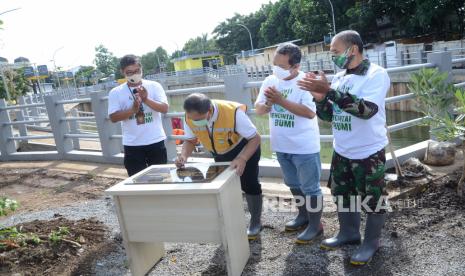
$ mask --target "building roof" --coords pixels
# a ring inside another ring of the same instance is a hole
[[[264,50],[275,48],[284,43],[293,43],[301,41],[301,39],[295,39],[297,40],[292,40],[278,43],[273,45],[262,48],[254,49],[252,53],[252,50],[243,51],[240,53],[236,54],[237,57],[240,58],[244,55],[244,57],[250,57],[252,56],[261,54]]]
[[[209,53],[196,54],[183,56],[181,57],[172,59],[172,60],[170,61],[175,62],[189,59],[198,58],[213,56],[220,55],[220,53],[218,52],[207,52]]]
[[[256,50],[261,50],[261,49],[265,50],[266,49],[275,48],[279,46],[280,44],[287,43],[293,43],[301,41],[301,39],[297,39],[293,40],[282,42],[269,46],[259,49]]]
[[[30,62],[29,59],[28,59],[24,57],[19,57],[15,59],[14,58],[14,63],[26,62],[28,63]]]

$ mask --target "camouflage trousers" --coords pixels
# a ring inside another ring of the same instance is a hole
[[[337,204],[342,199],[343,201],[342,206],[349,209],[351,200],[358,198],[362,200],[366,200],[367,206],[374,211],[382,196],[387,196],[384,177],[386,160],[385,155],[385,150],[383,149],[364,159],[348,159],[334,152],[332,159],[330,173],[330,184],[332,194],[335,198]]]

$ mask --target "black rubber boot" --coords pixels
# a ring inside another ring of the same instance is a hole
[[[356,265],[364,265],[368,263],[379,248],[380,246],[380,242],[381,232],[385,222],[386,214],[373,214],[367,214],[367,219],[364,239],[362,244],[358,250],[352,255],[351,260],[351,264]]]
[[[360,212],[338,212],[338,216],[340,227],[339,233],[334,237],[327,239],[323,240],[320,246],[323,249],[328,250],[332,250],[336,249],[341,246],[347,244],[360,244],[361,240],[360,231],[360,218],[361,220]]]
[[[311,196],[306,198],[309,200],[310,205],[310,209],[306,211],[308,218],[308,225],[304,231],[298,235],[296,243],[301,244],[309,244],[315,240],[319,237],[323,235],[323,226],[321,222],[321,217],[323,209],[323,196]]]
[[[303,206],[296,207],[298,208],[298,215],[294,219],[290,221],[285,224],[285,231],[292,232],[297,231],[307,226],[308,222],[308,217],[306,207],[305,196],[300,189],[290,189],[292,194],[293,194],[295,200],[303,200]]]
[[[248,207],[251,217],[249,226],[247,230],[248,239],[251,240],[255,240],[258,236],[260,233],[262,229],[261,222],[262,204],[263,202],[262,195],[257,195],[245,194]]]

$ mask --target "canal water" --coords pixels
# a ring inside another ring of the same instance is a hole
[[[398,149],[429,139],[429,131],[427,126],[415,126],[391,133],[391,138],[394,149]],[[422,117],[420,113],[415,112],[393,111],[387,111],[387,117],[388,125],[391,125]],[[252,120],[255,124],[260,134],[269,134],[268,116],[253,116]],[[330,163],[333,151],[332,146],[332,142],[321,142],[321,151],[320,151],[322,163]],[[269,140],[264,140],[262,143],[262,158],[276,158],[274,154],[271,152]],[[323,135],[328,135],[332,134],[330,123],[319,120],[320,134]],[[388,153],[388,148],[385,149]]]

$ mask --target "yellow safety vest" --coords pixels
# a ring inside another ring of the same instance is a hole
[[[235,148],[243,138],[236,131],[236,113],[239,108],[246,112],[247,108],[246,105],[234,102],[222,100],[212,100],[213,104],[216,105],[218,115],[217,120],[213,122],[212,133],[209,133],[208,126],[200,127],[195,126],[190,119],[186,116],[185,121],[195,135],[207,150],[216,154],[224,154]]]

